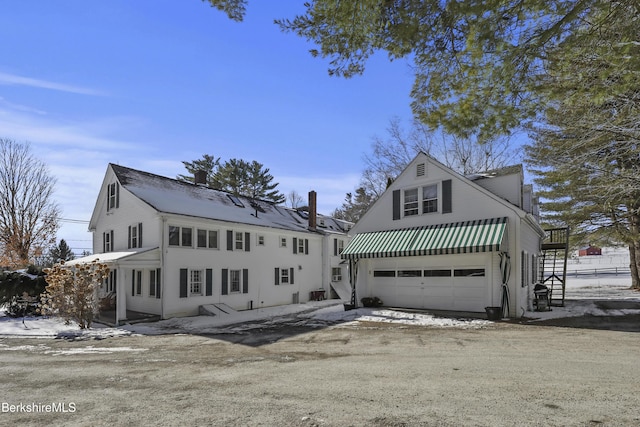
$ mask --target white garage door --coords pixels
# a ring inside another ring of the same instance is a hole
[[[393,261],[388,260],[373,262],[371,273],[371,295],[380,297],[386,306],[442,310],[483,312],[488,303],[489,279],[490,271],[486,268],[490,265],[487,254],[474,254],[472,255],[400,258]]]

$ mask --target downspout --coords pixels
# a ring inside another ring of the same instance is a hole
[[[352,285],[352,292],[350,304],[350,308],[354,309],[358,307],[357,300],[357,292],[356,287],[358,275],[358,263],[359,259],[355,258],[350,260],[349,264],[350,276],[350,281]]]
[[[331,290],[330,279],[330,256],[329,249],[330,245],[329,242],[330,238],[331,238],[329,234],[322,234],[322,258],[321,262],[322,266],[321,282],[321,286],[324,290],[324,285],[328,282],[328,287],[326,290],[327,299],[329,298]]]
[[[160,289],[161,295],[160,301],[161,307],[161,319],[165,319],[165,298],[166,276],[166,271],[164,263],[165,243],[166,217],[161,216],[162,222],[161,220],[160,241],[160,259],[161,281]]]

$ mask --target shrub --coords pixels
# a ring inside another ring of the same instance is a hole
[[[5,305],[7,314],[12,316],[37,315],[36,308],[39,303],[41,293],[45,290],[46,284],[43,271],[37,267],[33,266],[29,266],[27,270],[14,271],[0,270],[0,306]]]
[[[77,322],[81,330],[91,327],[93,319],[98,312],[99,307],[97,295],[97,289],[104,279],[108,278],[109,266],[96,260],[90,263],[83,263],[65,267],[64,263],[56,264],[52,267],[45,270],[47,284],[46,291],[42,296],[41,312],[62,317],[67,324],[73,321]]]
[[[383,301],[380,298],[376,297],[365,297],[361,299],[361,301],[364,307],[379,307],[383,305]]]

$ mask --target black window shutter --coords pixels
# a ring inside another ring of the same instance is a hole
[[[304,243],[305,245],[305,254],[308,255],[309,251],[309,240],[307,239],[306,238]]]
[[[334,246],[333,244],[334,250],[334,256],[337,256],[338,254],[338,239],[335,239],[334,237]]]
[[[187,278],[188,276],[188,270],[186,269],[180,269],[180,298],[186,298],[188,294],[187,290],[188,288]]]
[[[245,234],[245,251],[250,251],[250,234],[251,233],[247,232]]]
[[[159,299],[161,298],[161,270],[160,268],[156,270],[156,298]]]
[[[131,248],[131,226],[129,226],[128,229],[128,248]]]
[[[280,274],[280,270],[279,268],[275,268],[275,285],[279,285]]]
[[[290,276],[289,281],[290,279],[290,284],[294,284],[294,268],[290,268]]]
[[[293,254],[297,254],[297,238],[294,237],[293,240]]]
[[[206,296],[211,296],[213,291],[213,270],[211,269],[206,269]]]
[[[443,213],[452,213],[452,180],[443,180],[442,183],[442,209]]]
[[[106,251],[106,232],[103,232],[103,253],[107,252]]]
[[[132,296],[135,296],[135,290],[136,280],[135,282],[136,276],[136,270],[132,270]]]
[[[138,226],[138,247],[142,247],[142,223],[139,223]]]
[[[115,186],[116,199],[115,208],[119,208],[119,185],[117,182],[113,185]]]
[[[233,249],[234,244],[233,237],[233,231],[231,230],[227,230],[227,250],[232,251]]]
[[[392,194],[393,202],[393,220],[399,220],[400,218],[400,190],[394,190]]]
[[[243,269],[243,293],[246,294],[248,293],[248,269]]]
[[[110,191],[111,185],[108,185],[107,187],[106,202],[107,200],[106,207],[108,213],[110,210]]]
[[[221,295],[228,295],[228,269],[222,269],[221,284]]]
[[[110,232],[110,252],[113,252],[114,250],[114,232],[112,229]]]

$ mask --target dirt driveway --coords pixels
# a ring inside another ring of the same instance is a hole
[[[285,324],[240,334],[136,336],[83,340],[0,338],[1,425],[139,426],[143,425],[288,426],[512,426],[516,425],[573,426],[640,426],[640,334],[633,332],[497,323],[480,329],[444,328],[361,322],[353,322],[316,329]]]

